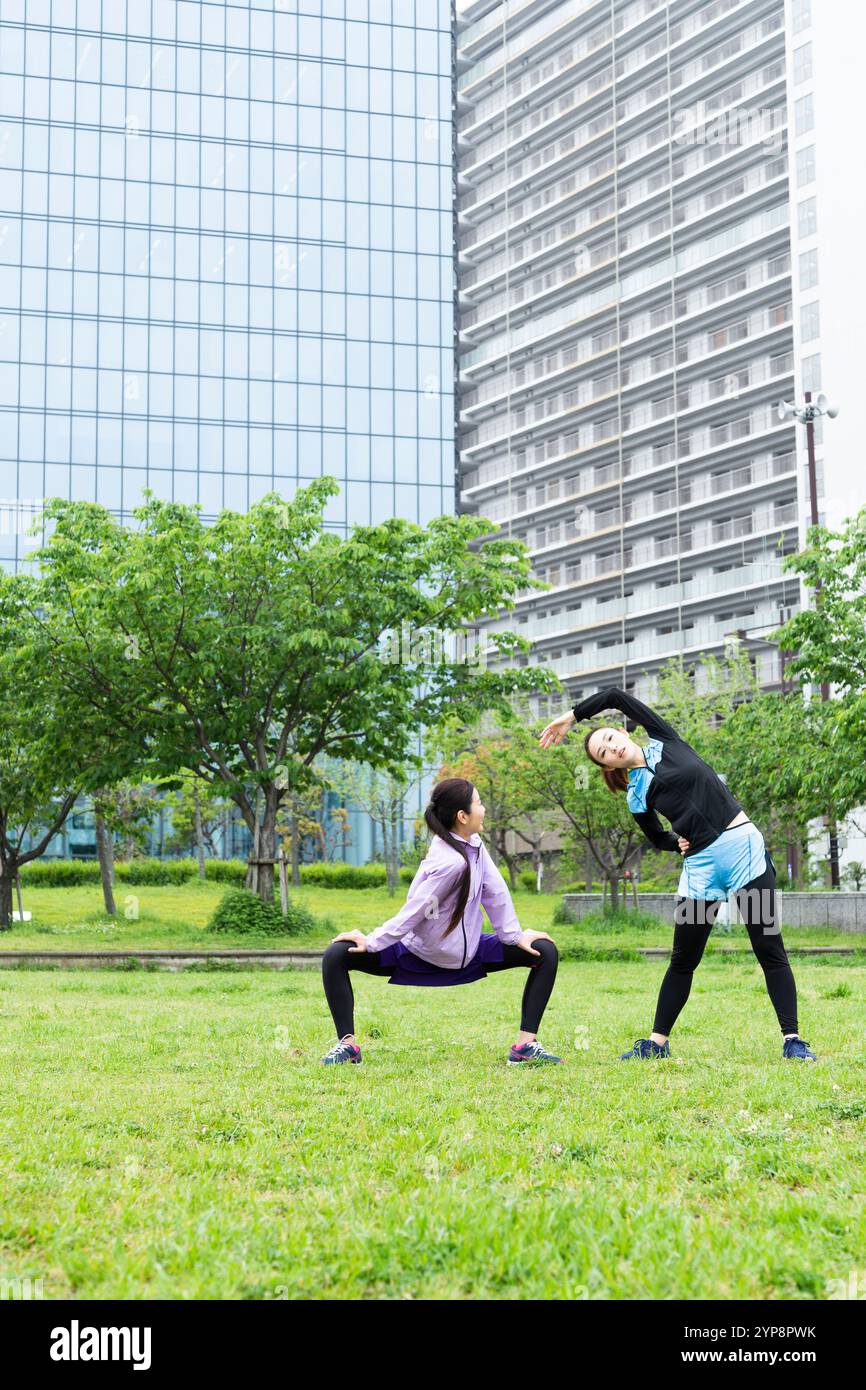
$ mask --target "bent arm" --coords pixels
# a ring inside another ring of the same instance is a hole
[[[499,939],[507,944],[516,944],[520,939],[522,932],[509,889],[500,871],[487,851],[486,847],[481,847],[483,856],[481,902]]]
[[[639,813],[633,813],[635,820],[645,836],[656,849],[679,852],[679,838],[670,831],[666,831],[660,821],[656,812],[652,810],[647,810]]]
[[[642,725],[653,738],[673,740],[680,737],[669,723],[635,697],[617,687],[607,687],[581,701],[573,707],[576,722],[588,718],[604,710],[612,708],[619,710],[630,719]]]
[[[411,886],[406,902],[398,913],[366,936],[366,947],[368,951],[380,951],[396,943],[410,932],[418,930],[427,924],[446,926],[450,918],[450,904],[464,872],[460,865],[447,864],[438,866]]]

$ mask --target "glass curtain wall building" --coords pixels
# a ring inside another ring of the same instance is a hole
[[[24,532],[44,497],[96,500],[126,520],[148,486],[160,497],[200,504],[207,519],[224,507],[243,511],[272,488],[287,497],[307,481],[331,473],[342,486],[326,517],[336,529],[399,515],[421,523],[455,508],[452,37],[450,0],[146,0],[3,0],[0,60],[0,564],[13,569],[33,548]]]
[[[761,639],[801,602],[799,577],[782,575],[781,556],[800,544],[803,488],[794,424],[777,419],[774,404],[795,391],[784,0],[477,0],[461,7],[458,30],[460,443],[463,506],[490,517],[526,542],[549,592],[527,594],[508,621],[534,641],[534,655],[561,674],[574,698],[611,682],[651,697],[654,673],[673,657],[721,652],[739,630],[765,685],[780,686],[779,655]]]

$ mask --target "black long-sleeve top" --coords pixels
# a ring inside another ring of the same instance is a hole
[[[718,775],[674,729],[670,724],[636,698],[616,687],[607,687],[573,706],[576,721],[580,721],[608,709],[620,710],[626,717],[625,727],[630,733],[638,722],[651,735],[651,742],[643,748],[648,767],[629,769],[628,807],[645,836],[657,848],[679,852],[678,835],[689,840],[688,854],[693,854],[709,846],[743,808]],[[671,823],[674,833],[665,830],[658,818],[660,812]]]

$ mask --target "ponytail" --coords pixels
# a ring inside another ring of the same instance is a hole
[[[596,729],[592,729],[584,737],[584,747],[587,755],[597,766],[601,767],[603,780],[609,791],[615,795],[628,789],[629,782],[627,770],[623,768],[606,767],[593,758],[589,748],[589,742]]]
[[[471,808],[474,786],[465,778],[450,778],[439,782],[432,790],[430,800],[423,816],[429,830],[459,852],[465,863],[460,883],[454,912],[444,935],[448,936],[456,927],[462,918],[468,898],[471,878],[471,872],[468,855],[462,840],[454,835],[451,829],[455,823],[458,811],[462,810],[468,814]]]

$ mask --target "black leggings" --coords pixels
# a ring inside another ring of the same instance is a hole
[[[796,1033],[798,1029],[796,986],[777,922],[775,895],[776,874],[769,861],[763,874],[752,880],[732,895],[748,931],[752,948],[764,972],[767,989],[783,1033]],[[704,900],[678,897],[676,901],[674,939],[671,960],[660,989],[653,1028],[657,1034],[669,1035],[677,1018],[689,996],[693,974],[701,959],[721,902],[726,900]]]
[[[349,974],[353,970],[383,976],[391,976],[395,967],[380,965],[378,952],[351,952],[352,941],[332,942],[324,953],[322,967],[324,990],[335,1025],[338,1039],[354,1033],[354,997]],[[519,946],[504,944],[504,961],[486,965],[487,972],[492,973],[516,967],[530,968],[523,992],[520,1031],[537,1033],[556,978],[558,963],[558,951],[554,942],[546,939],[535,939],[532,944],[539,956],[533,956]]]

